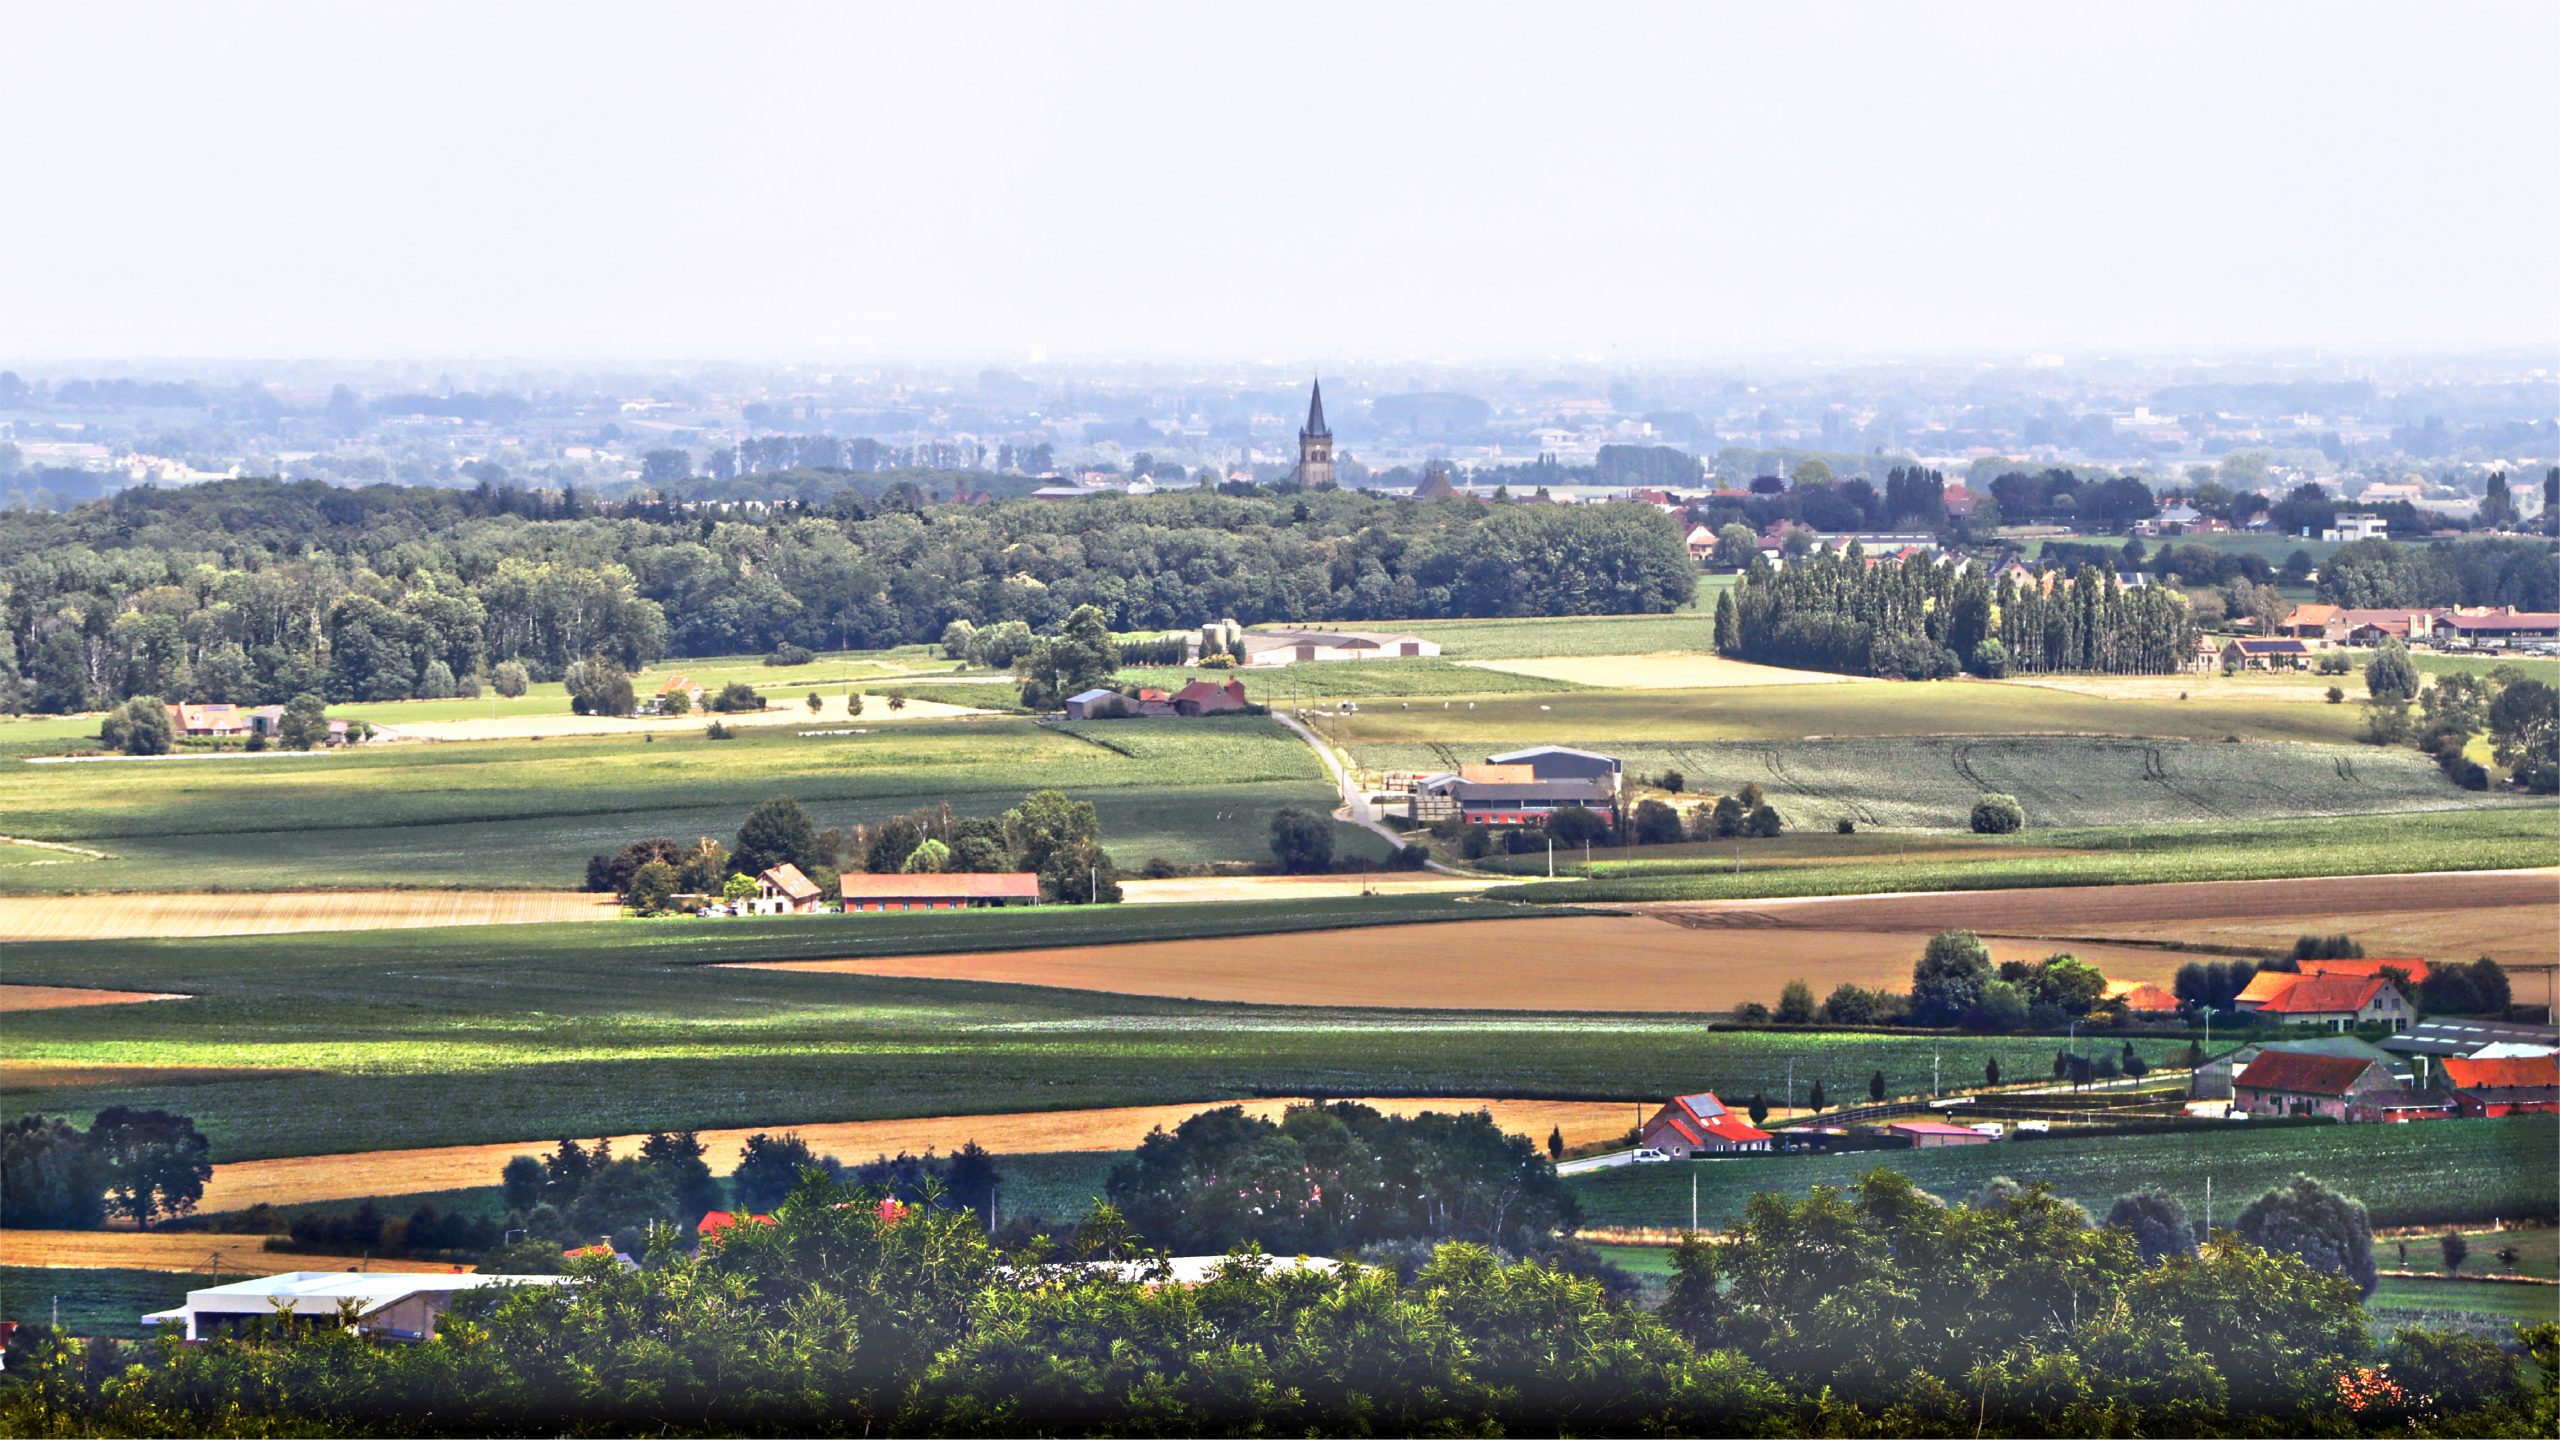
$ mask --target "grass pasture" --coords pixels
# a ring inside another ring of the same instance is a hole
[[[1114,858],[1131,867],[1157,855],[1179,862],[1267,859],[1266,817],[1286,804],[1331,809],[1333,793],[1312,753],[1274,720],[1240,718],[1199,724],[1125,725],[1104,742],[1015,719],[909,723],[854,736],[802,738],[784,726],[745,731],[724,742],[695,733],[388,746],[277,760],[0,766],[0,833],[81,844],[108,852],[111,859],[0,867],[0,893],[80,889],[277,889],[301,886],[575,887],[589,855],[649,834],[732,836],[748,808],[778,793],[797,797],[821,825],[844,825],[946,800],[965,813],[997,813],[1032,789],[1055,786],[1097,804]],[[1371,836],[1345,828],[1336,842],[1346,853],[1384,853]]]
[[[2560,865],[2560,805],[2518,802],[2495,807],[2422,813],[2083,828],[2036,832],[2022,841],[1985,840],[2011,853],[1997,860],[1974,858],[1834,863],[1776,852],[1755,862],[1749,842],[1742,844],[1743,866],[1736,870],[1731,852],[1654,862],[1643,849],[1598,853],[1590,880],[1540,881],[1487,892],[1489,898],[1557,903],[1664,901],[2192,882],[2534,868]],[[1506,863],[1525,871],[1527,856]]]
[[[1230,678],[1243,680],[1254,703],[1291,707],[1339,698],[1360,701],[1561,692],[1583,688],[1567,681],[1537,676],[1500,673],[1441,658],[1402,658],[1361,661],[1322,662],[1247,670],[1199,670],[1168,666],[1124,666],[1116,682],[1124,689],[1148,684],[1171,690],[1198,678],[1220,683]]]
[[[2236,1122],[2212,1129],[2141,1135],[2008,1141],[1949,1149],[1767,1157],[1609,1169],[1568,1178],[1592,1226],[1677,1227],[1689,1224],[1691,1181],[1697,1180],[1701,1223],[1714,1229],[1736,1218],[1750,1195],[1768,1190],[1800,1196],[1816,1184],[1844,1186],[1879,1166],[1904,1173],[1924,1189],[1952,1201],[1975,1192],[1994,1176],[2045,1183],[2102,1217],[2117,1194],[2155,1184],[2179,1198],[2197,1222],[2204,1220],[2204,1179],[2214,1179],[2214,1224],[2227,1227],[2252,1197],[2305,1172],[2365,1201],[2377,1226],[2550,1217],[2560,1210],[2560,1128],[2538,1118],[2382,1126],[2255,1127]]]
[[[1440,643],[1444,660],[1463,661],[1642,655],[1676,652],[1713,652],[1712,597],[1702,611],[1659,614],[1381,622],[1371,628],[1411,634]]]

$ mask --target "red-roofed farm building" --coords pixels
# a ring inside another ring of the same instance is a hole
[[[1645,1124],[1640,1134],[1641,1144],[1678,1159],[1699,1155],[1770,1151],[1773,1137],[1727,1109],[1712,1092],[1673,1097]]]

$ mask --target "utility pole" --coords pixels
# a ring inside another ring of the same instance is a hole
[[[1792,1055],[1788,1059],[1787,1088],[1787,1108],[1791,1111],[1795,1108],[1793,1102],[1793,1075],[1794,1061]]]
[[[1547,839],[1547,857],[1546,878],[1554,879],[1553,860],[1553,842],[1551,834]]]
[[[1693,1167],[1692,1174],[1692,1219],[1690,1229],[1693,1233],[1699,1229],[1699,1208],[1698,1175]]]
[[[1940,1083],[1939,1074],[1940,1056],[1938,1046],[1933,1042],[1932,1065],[1932,1099],[1940,1098]]]
[[[2208,1239],[2212,1226],[2212,1177],[2209,1172],[2205,1179],[2205,1235]]]

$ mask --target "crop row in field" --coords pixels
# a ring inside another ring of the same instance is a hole
[[[2253,1196],[2307,1173],[2365,1201],[2378,1225],[2408,1225],[2556,1216],[2560,1199],[2560,1129],[2538,1118],[2381,1126],[2251,1128],[2245,1125],[2158,1134],[2017,1141],[1944,1149],[1766,1157],[1603,1170],[1569,1179],[1591,1225],[1672,1228],[1690,1223],[1692,1181],[1696,1181],[1700,1222],[1711,1228],[1731,1222],[1755,1192],[1803,1194],[1816,1184],[1844,1186],[1879,1166],[1906,1174],[1924,1189],[1953,1201],[1975,1192],[1995,1176],[2048,1184],[2102,1217],[2115,1196],[2154,1185],[2176,1196],[2199,1223],[2205,1218],[2205,1179],[2213,1179],[2215,1225],[2229,1225]]]
[[[2560,806],[2516,802],[2471,810],[2198,824],[2069,829],[2036,833],[2023,843],[2009,842],[2013,857],[1841,862],[1774,851],[1737,869],[1730,851],[1688,859],[1649,861],[1641,848],[1594,861],[1592,879],[1533,883],[1488,891],[1490,899],[1540,901],[1661,901],[2241,880],[2534,868],[2560,864]]]
[[[1612,745],[1632,780],[1647,784],[1669,770],[1681,773],[1689,790],[1707,798],[1757,784],[1794,829],[1830,830],[1843,818],[1861,827],[1965,829],[1974,800],[1987,791],[2016,796],[2031,828],[2456,808],[2477,803],[2427,759],[2406,749],[2045,737],[1802,740],[1788,743],[1641,743]],[[1437,769],[1473,757],[1447,745],[1362,746],[1353,753],[1364,767],[1385,770]]]
[[[247,1072],[195,1084],[117,1076],[0,1098],[0,1118],[36,1111],[84,1113],[111,1103],[164,1105],[200,1117],[222,1159],[633,1132],[663,1125],[751,1126],[1316,1093],[1613,1099],[1701,1088],[1782,1096],[1791,1061],[1800,1090],[1819,1074],[1844,1094],[1880,1068],[1899,1094],[1928,1085],[1933,1057],[1951,1074],[1977,1074],[1991,1054],[2012,1074],[2048,1067],[2054,1040],[1712,1032],[1690,1017],[1531,1016],[1233,1005],[915,979],[719,968],[706,962],[1220,934],[1301,924],[1484,913],[1463,899],[1427,895],[1357,901],[869,917],[859,923],[599,924],[192,941],[31,944],[12,948],[12,978],[185,992],[191,999],[18,1015],[0,1036],[0,1063],[222,1065]]]
[[[219,1277],[140,1270],[0,1266],[0,1313],[26,1323],[54,1323],[56,1315],[63,1332],[85,1338],[141,1339],[155,1332],[141,1324],[140,1316],[182,1304],[188,1291],[240,1276]]]

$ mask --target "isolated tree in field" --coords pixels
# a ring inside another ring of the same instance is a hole
[[[1663,772],[1659,781],[1661,788],[1669,793],[1678,794],[1685,791],[1686,780],[1684,773],[1675,769]]]
[[[823,862],[815,827],[806,812],[790,797],[776,797],[760,804],[746,817],[731,852],[731,864],[738,873],[756,876],[777,865],[791,863],[807,873]]]
[[[674,868],[662,860],[653,860],[637,869],[623,895],[623,904],[641,915],[656,915],[664,912],[671,906],[676,890],[676,880]]]
[[[955,619],[946,625],[940,636],[939,644],[946,658],[954,660],[965,660],[969,653],[971,644],[977,633],[977,627],[968,619]]]
[[[1742,835],[1749,814],[1738,797],[1729,795],[1717,798],[1707,816],[1706,838],[1733,838]]]
[[[2496,1254],[2497,1261],[2501,1268],[2510,1273],[2516,1270],[2520,1262],[2520,1252],[2514,1244],[2507,1244],[2500,1247]]]
[[[2516,677],[2505,683],[2487,708],[2486,723],[2496,762],[2511,771],[2517,783],[2530,792],[2548,794],[2560,789],[2560,690],[2541,680]]]
[[[1288,873],[1320,873],[1330,868],[1333,856],[1332,824],[1329,820],[1297,807],[1286,807],[1273,815],[1269,824],[1270,847],[1282,870]]]
[[[2457,1232],[2448,1231],[2439,1239],[2439,1247],[2446,1272],[2458,1274],[2471,1253],[2471,1248],[2467,1238]]]
[[[1551,1160],[1561,1161],[1565,1150],[1565,1143],[1559,1126],[1551,1127],[1551,1133],[1547,1140],[1547,1148]]]
[[[1987,1059],[1984,1068],[1985,1086],[1996,1087],[2001,1083],[2001,1070],[1998,1058],[1995,1054]]]
[[[1799,1025],[1812,1023],[1816,1012],[1816,1003],[1810,985],[1799,977],[1784,983],[1775,1016],[1781,1023]]]
[[[1914,968],[1910,999],[1912,1021],[1922,1025],[1958,1025],[1979,1007],[1994,976],[1988,950],[1972,931],[1946,931],[1932,937]]]
[[[1988,792],[1978,797],[1971,810],[1970,827],[1974,834],[2013,834],[2022,828],[2024,819],[2023,809],[2015,798],[2004,793]]]
[[[157,1218],[180,1216],[195,1208],[212,1173],[209,1144],[189,1118],[160,1110],[114,1106],[100,1111],[88,1130],[88,1142],[103,1166],[107,1212],[131,1219],[138,1227],[148,1229]]]
[[[659,697],[660,714],[672,717],[679,717],[689,714],[692,709],[692,699],[689,691],[679,688],[668,691]]]
[[[2420,676],[2404,643],[2397,636],[2385,636],[2365,668],[2365,679],[2369,695],[2377,701],[2407,701],[2416,697],[2420,684]]]
[[[517,698],[525,694],[529,684],[529,675],[525,665],[513,660],[499,662],[492,670],[492,687],[498,696],[506,698]]]
[[[707,708],[718,713],[745,713],[761,711],[767,708],[765,698],[750,686],[742,682],[729,682],[706,701]]]
[[[1808,1107],[1817,1114],[1827,1107],[1827,1098],[1824,1082],[1819,1078],[1815,1078],[1812,1083],[1808,1098]]]
[[[319,695],[304,691],[288,702],[278,725],[277,740],[284,749],[307,751],[326,744],[330,736],[325,703]]]
[[[847,703],[847,712],[849,717],[858,718],[864,712],[864,701],[862,695],[857,692],[848,692],[846,699]]]
[[[805,697],[805,706],[813,716],[821,712],[823,708],[823,700],[821,695],[813,690]]]
[[[614,660],[600,656],[592,656],[571,664],[564,673],[563,680],[575,714],[627,717],[635,713],[637,704],[634,689],[627,671]]]
[[[2372,1254],[2372,1225],[2366,1206],[2303,1174],[2284,1187],[2265,1192],[2243,1209],[2233,1228],[2241,1238],[2269,1251],[2297,1256],[2316,1269],[2342,1275],[2357,1285],[2360,1295],[2371,1296],[2379,1280]]]
[[[1868,1092],[1871,1102],[1880,1103],[1886,1098],[1886,1082],[1883,1073],[1879,1070],[1872,1073],[1868,1086]]]
[[[2157,1264],[2168,1259],[2196,1255],[2199,1241],[2183,1204],[2166,1192],[2155,1187],[2118,1196],[2107,1214],[2105,1224],[2128,1232],[2145,1264]]]
[[[1053,857],[1062,850],[1091,848],[1099,845],[1099,821],[1092,803],[1072,799],[1062,792],[1053,789],[1033,792],[1003,816],[1006,837],[1024,869],[1045,873]]]
[[[158,696],[137,696],[107,713],[100,725],[100,742],[105,748],[129,755],[162,755],[170,753],[174,745],[175,728],[166,705]]]
[[[1769,1118],[1770,1107],[1764,1094],[1755,1092],[1751,1099],[1748,1110],[1751,1121],[1755,1126],[1761,1125]]]
[[[1774,838],[1783,831],[1783,820],[1773,807],[1763,802],[1751,810],[1745,822],[1746,833],[1753,838]]]

